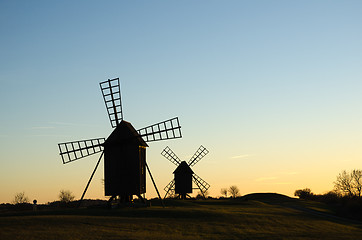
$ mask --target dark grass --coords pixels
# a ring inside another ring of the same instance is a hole
[[[104,207],[76,209],[60,209],[42,210],[35,213],[31,211],[22,211],[0,214],[0,240],[15,239],[362,239],[362,223],[340,218],[336,218],[326,205],[319,203],[307,202],[277,194],[252,194],[237,199],[209,200],[170,200],[165,202],[167,208],[162,208],[156,200],[151,201],[151,207],[145,208],[130,208],[108,209]]]

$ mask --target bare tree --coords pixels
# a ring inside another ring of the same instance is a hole
[[[25,192],[21,192],[16,194],[15,195],[13,202],[14,204],[18,204],[29,203],[29,200],[27,196],[25,196]]]
[[[362,185],[362,170],[353,170],[351,174],[353,181],[352,183],[354,188],[355,194],[356,196],[361,197]]]
[[[337,180],[334,183],[334,187],[337,192],[350,197],[361,197],[362,189],[362,170],[352,170],[350,173],[345,170],[344,170],[337,176]]]
[[[237,186],[233,185],[234,186],[230,186],[228,190],[228,191],[234,199],[235,198],[238,196],[239,196],[239,190]]]
[[[222,188],[220,191],[220,193],[224,196],[226,197],[224,198],[227,198],[228,190],[226,188]]]
[[[334,183],[335,190],[342,193],[342,194],[351,196],[353,195],[352,190],[352,186],[351,182],[352,182],[350,175],[344,170],[337,176],[337,180]]]
[[[61,190],[59,194],[59,199],[61,202],[68,203],[74,200],[75,196],[73,195],[71,191],[67,190]]]

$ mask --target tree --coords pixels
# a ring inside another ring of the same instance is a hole
[[[295,191],[294,196],[296,196],[300,198],[301,199],[310,199],[313,194],[311,191],[311,189],[307,188],[303,189],[300,189]]]
[[[22,192],[15,194],[15,196],[13,202],[14,204],[18,204],[29,203],[29,200],[27,196],[26,197],[24,192]]]
[[[71,191],[67,190],[61,190],[59,194],[59,199],[61,202],[68,203],[74,200],[75,196],[73,195]]]
[[[361,197],[362,185],[362,170],[353,170],[351,174],[353,181],[352,183],[354,188],[355,194],[356,196]]]
[[[361,197],[362,189],[362,170],[352,170],[350,173],[345,170],[344,170],[337,176],[337,180],[334,183],[334,185],[335,191],[345,196],[352,197]]]
[[[222,188],[220,191],[220,193],[224,196],[226,197],[224,198],[227,198],[228,190],[226,188]]]
[[[228,191],[234,199],[235,198],[238,196],[239,196],[239,190],[237,186],[233,185],[234,186],[230,186],[228,190]]]

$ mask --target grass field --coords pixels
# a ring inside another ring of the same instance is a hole
[[[96,209],[67,209],[50,211],[26,212],[9,213],[0,215],[0,240],[15,239],[35,239],[39,240],[46,239],[106,239],[362,239],[362,222],[358,222],[340,218],[334,216],[333,211],[323,204],[302,201],[275,194],[252,194],[241,199],[177,201],[175,200],[166,202],[167,208],[156,206],[157,202],[151,207],[146,208]]]

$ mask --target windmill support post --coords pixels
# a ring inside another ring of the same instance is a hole
[[[176,184],[177,180],[180,184],[178,185],[186,188],[181,191],[180,189],[177,198],[185,199],[186,196],[191,198],[187,192],[190,188],[192,193],[192,189],[199,189],[204,199],[206,198],[205,194],[207,190],[210,186],[207,182],[202,179],[193,172],[190,167],[194,166],[197,163],[209,152],[206,148],[201,145],[195,153],[188,162],[180,160],[172,150],[167,146],[160,154],[177,166],[176,170],[173,173],[175,174],[174,179],[163,189],[166,191],[165,198],[166,198],[168,194]],[[198,188],[193,188],[189,185],[189,181],[193,181],[196,184]],[[186,187],[187,185],[187,190]]]
[[[103,151],[99,158],[95,167],[94,171],[93,171],[89,180],[83,193],[79,202],[79,206],[77,207],[80,207],[81,203],[82,202],[85,195],[92,179],[99,165],[99,164],[104,152]]]
[[[120,83],[119,78],[114,78],[99,83],[105,105],[112,128],[115,128],[107,139],[103,138],[98,138],[60,143],[58,145],[63,164],[69,163],[77,160],[97,153],[102,152],[79,201],[79,208],[82,203],[88,188],[94,176],[102,157],[103,157],[107,166],[113,166],[112,164],[122,159],[131,166],[135,162],[142,161],[140,158],[140,151],[136,148],[130,147],[125,153],[123,148],[117,149],[108,146],[129,145],[141,147],[148,147],[147,142],[174,139],[182,137],[178,116],[137,130],[128,122],[124,121],[123,116],[121,96]],[[127,189],[127,192],[139,192],[139,199],[145,198],[140,194],[145,193],[146,180],[144,168],[133,169],[131,173],[128,172],[124,175],[131,176],[142,176],[142,185],[138,179],[132,179],[132,191],[128,190],[127,181],[119,181],[119,176],[123,176],[127,168],[118,169],[117,164],[113,164],[117,167],[105,167],[105,175],[112,176],[105,181],[105,195],[110,196],[109,204],[113,199],[121,201],[128,202],[134,197],[128,194],[117,195]],[[145,160],[146,155],[142,156],[143,160],[163,207],[164,205],[161,197],[148,165]],[[137,138],[133,141],[131,138]],[[107,188],[108,185],[112,187]]]
[[[151,179],[155,188],[159,198],[163,207],[165,207],[162,199],[159,192],[155,182],[152,175],[150,170],[145,160],[145,165],[149,173]]]

